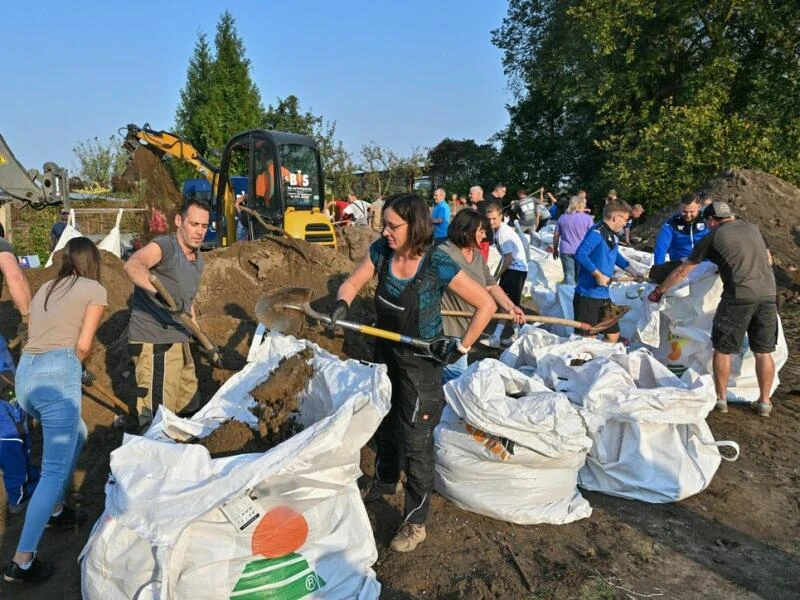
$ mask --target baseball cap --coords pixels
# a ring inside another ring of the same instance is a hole
[[[729,218],[735,216],[733,212],[732,212],[728,203],[720,201],[714,201],[703,209],[703,217],[706,218],[712,217],[721,219],[724,218]]]

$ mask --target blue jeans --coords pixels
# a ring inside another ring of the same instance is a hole
[[[81,364],[72,348],[63,348],[40,354],[23,353],[16,374],[17,401],[26,413],[40,420],[43,434],[43,455],[40,480],[29,503],[17,552],[35,552],[54,506],[62,501],[72,478],[73,469],[87,437],[87,429],[81,418]]]
[[[575,286],[576,282],[576,266],[574,254],[559,253],[559,255],[562,265],[564,273],[564,279],[562,283]]]
[[[443,384],[446,384],[447,382],[457,378],[465,372],[468,367],[468,359],[467,355],[463,355],[459,360],[452,364],[445,366],[443,370]]]

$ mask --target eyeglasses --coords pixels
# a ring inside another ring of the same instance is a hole
[[[403,227],[409,224],[406,222],[398,224],[394,224],[387,222],[383,221],[381,224],[381,230],[386,229],[390,232],[394,232]]]

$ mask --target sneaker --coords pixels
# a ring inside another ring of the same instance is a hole
[[[23,569],[13,560],[9,562],[4,572],[4,581],[11,583],[24,583],[22,582],[36,583],[41,582],[49,578],[54,573],[54,568],[52,564],[38,560],[35,556],[29,569]]]
[[[88,519],[88,514],[86,511],[79,509],[75,509],[67,505],[63,505],[61,513],[55,517],[51,515],[47,523],[46,527],[74,527],[82,524]]]
[[[715,405],[715,410],[716,410],[722,413],[726,413],[728,412],[728,408],[726,399],[721,399],[723,400],[717,400],[717,401]]]
[[[756,402],[753,406],[758,415],[762,417],[769,417],[771,413],[772,407],[772,402],[765,403],[761,402]]]
[[[486,347],[494,349],[499,349],[501,346],[501,342],[499,337],[493,335],[492,337],[486,338],[480,340],[480,344]]]
[[[365,504],[374,502],[382,498],[387,495],[394,495],[397,491],[398,483],[386,483],[382,482],[376,478],[372,478],[363,491],[362,496],[363,501]]]
[[[425,525],[415,524],[406,522],[402,524],[390,545],[391,549],[397,552],[411,552],[421,543],[426,539],[426,530]]]
[[[513,337],[503,338],[500,342],[500,346],[504,348],[510,347],[515,341],[516,338],[512,336]]]

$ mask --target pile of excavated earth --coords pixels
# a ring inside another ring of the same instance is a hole
[[[777,178],[755,171],[732,171],[707,185],[715,199],[728,201],[740,217],[759,225],[773,252],[785,311],[782,315],[791,354],[777,397],[777,417],[768,423],[754,422],[738,412],[709,417],[716,434],[741,441],[743,458],[716,478],[706,493],[675,506],[661,508],[591,495],[596,511],[592,519],[564,527],[519,527],[463,512],[435,495],[428,541],[412,556],[386,555],[401,495],[371,512],[381,556],[376,566],[387,599],[425,596],[454,598],[539,597],[519,577],[520,568],[541,585],[541,597],[627,597],[612,584],[622,581],[638,585],[636,596],[659,595],[651,581],[682,577],[693,568],[705,569],[693,589],[710,598],[735,597],[735,590],[746,590],[746,597],[792,597],[769,586],[777,579],[800,586],[797,574],[783,568],[798,551],[800,506],[793,506],[800,491],[795,459],[800,408],[791,390],[800,387],[800,373],[795,356],[800,326],[797,273],[800,262],[800,190]],[[254,310],[257,300],[287,286],[311,289],[312,308],[325,313],[333,306],[337,288],[363,256],[374,231],[347,231],[339,251],[286,238],[240,243],[205,253],[205,268],[194,306],[202,329],[221,350],[224,369],[215,369],[196,353],[202,400],[207,401],[225,380],[243,367],[258,322]],[[83,417],[91,431],[72,486],[81,493],[74,497],[96,520],[104,508],[104,488],[109,471],[109,453],[123,441],[117,417],[126,412],[109,400],[112,395],[130,408],[135,407],[133,370],[129,361],[126,334],[132,285],[122,270],[122,260],[103,252],[101,282],[108,291],[108,306],[97,336],[96,347],[86,366],[97,375],[96,392],[84,398]],[[200,442],[215,456],[266,450],[300,430],[291,415],[312,371],[302,355],[285,360],[267,381],[250,392],[256,402],[259,431],[233,420]],[[86,529],[47,538],[47,557],[56,559],[60,577],[32,592],[30,598],[79,597],[79,574],[75,560],[90,531]],[[340,356],[372,360],[372,340],[357,334],[334,333],[307,319],[301,336]],[[10,557],[21,527],[21,518],[7,517],[0,498],[0,559]],[[354,301],[348,319],[364,323],[374,322],[374,282]],[[0,334],[13,339],[19,318],[6,289],[0,299]],[[26,271],[33,291],[55,276],[60,261],[58,255],[52,268]],[[513,562],[504,548],[509,543],[528,554]],[[371,450],[364,449],[364,471],[370,471]],[[656,227],[644,225],[639,232],[652,235]],[[130,416],[126,424],[133,431],[136,423]]]

